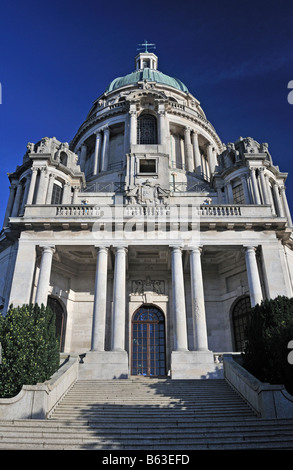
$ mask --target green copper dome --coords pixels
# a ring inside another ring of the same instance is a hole
[[[106,90],[107,93],[111,92],[119,88],[139,82],[144,81],[154,82],[165,85],[170,86],[178,90],[188,93],[188,89],[179,79],[168,76],[157,70],[149,68],[145,68],[142,70],[138,70],[131,73],[123,77],[119,77],[113,80],[109,85]]]

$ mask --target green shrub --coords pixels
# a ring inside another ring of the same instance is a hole
[[[288,347],[289,340],[293,340],[293,298],[280,296],[272,300],[266,300],[252,309],[250,321],[247,330],[247,343],[244,355],[244,367],[261,381],[273,384],[283,384],[290,393],[293,394],[293,365],[289,364],[288,359],[289,352]]]
[[[48,380],[59,367],[59,341],[56,337],[55,322],[55,316],[50,308],[36,305],[25,305],[16,308],[10,307],[5,317],[0,315],[0,340],[2,347],[2,362],[0,365],[0,397],[11,397],[16,395],[21,389],[24,384],[31,385]]]

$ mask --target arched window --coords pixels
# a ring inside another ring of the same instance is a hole
[[[65,312],[63,307],[61,303],[58,299],[49,296],[47,302],[47,306],[51,308],[51,309],[55,315],[56,335],[56,336],[60,338],[60,351],[62,352],[64,349],[65,336],[66,318]]]
[[[140,144],[157,144],[157,121],[155,117],[153,115],[149,114],[142,114],[142,115],[138,117],[137,124],[137,143]]]
[[[240,352],[245,350],[245,343],[247,338],[246,335],[246,328],[248,324],[251,314],[251,305],[249,296],[245,296],[236,301],[232,310],[232,320],[234,337],[235,349]]]

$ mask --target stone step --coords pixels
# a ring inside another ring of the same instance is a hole
[[[57,436],[43,435],[39,437],[29,436],[25,437],[19,436],[6,437],[0,440],[0,449],[6,449],[10,448],[19,449],[23,448],[32,449],[44,448],[59,449],[85,448],[102,449],[115,449],[142,450],[153,449],[157,450],[161,449],[166,450],[172,449],[177,451],[187,449],[193,450],[206,448],[223,449],[231,448],[236,449],[258,449],[263,448],[293,449],[293,443],[292,434],[276,433],[272,435],[266,434],[259,436],[249,434],[245,436],[233,433],[231,436],[224,435],[208,436],[189,435],[177,436],[172,437],[169,435],[165,438],[160,437],[156,438],[144,435],[138,438],[136,434],[128,436],[107,436],[102,434],[100,437],[96,436],[77,436],[67,435]]]
[[[89,424],[84,421],[82,426],[77,426],[75,421],[68,422],[48,420],[23,420],[12,422],[0,422],[0,449],[109,449],[147,450],[148,449],[163,450],[222,449],[249,449],[272,448],[293,449],[293,420],[264,420],[253,418],[240,422],[236,420],[216,421],[205,420],[199,423],[194,423],[191,429],[186,430],[186,427],[170,429],[167,425],[162,432],[154,427],[146,430],[142,424],[140,429],[135,432],[127,427],[122,429],[115,427],[111,430],[107,430],[98,422]]]
[[[75,450],[79,449],[96,450],[126,450],[139,451],[143,450],[170,451],[213,449],[293,449],[293,420],[264,420],[257,417],[253,411],[231,387],[224,380],[200,381],[202,380],[173,381],[166,379],[154,379],[136,378],[128,380],[98,381],[77,381],[47,420],[17,420],[9,422],[0,421],[0,449],[22,449]]]

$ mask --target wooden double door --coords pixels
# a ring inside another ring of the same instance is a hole
[[[165,357],[166,353],[165,326],[165,320],[163,312],[157,307],[150,305],[142,305],[134,314],[132,320],[132,364],[131,371],[132,375],[155,376],[162,376],[166,375],[166,364]]]

